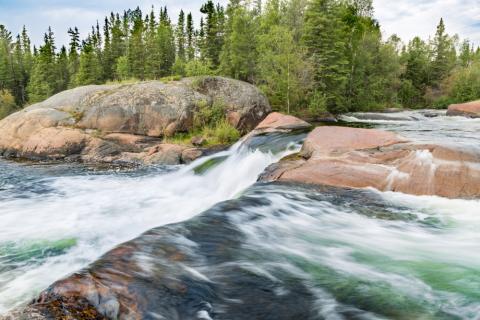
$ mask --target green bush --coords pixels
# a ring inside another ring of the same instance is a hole
[[[240,134],[238,130],[225,120],[224,120],[218,123],[217,123],[217,124],[213,131],[214,137],[220,144],[228,144],[232,143],[236,141],[240,138]]]
[[[197,109],[194,116],[194,128],[198,130],[207,127],[214,127],[224,119],[226,110],[225,105],[222,101],[214,100],[212,104],[209,104],[208,101],[202,100],[197,103]]]
[[[327,112],[327,97],[322,93],[318,91],[314,91],[309,98],[308,111],[311,115],[318,115]]]
[[[7,90],[0,90],[0,119],[2,119],[10,114],[14,112],[18,109],[15,103],[13,95]]]
[[[190,61],[185,64],[184,69],[185,74],[189,77],[198,76],[213,75],[214,73],[212,69],[211,63],[207,61],[202,61],[195,59],[191,61]]]

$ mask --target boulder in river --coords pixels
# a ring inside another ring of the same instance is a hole
[[[332,127],[317,127],[307,136],[300,154],[294,157],[290,156],[268,168],[259,179],[263,181],[287,181],[340,187],[361,188],[372,187],[382,191],[395,191],[417,195],[435,195],[452,198],[471,198],[480,196],[480,151],[453,146],[433,144],[423,144],[410,142],[395,133],[372,129],[364,129],[330,126]]]
[[[474,101],[460,104],[453,104],[448,107],[447,115],[450,116],[461,116],[473,118],[480,118],[480,100],[476,100],[478,101]]]
[[[241,81],[220,77],[197,77],[168,82],[151,81],[125,85],[95,85],[80,87],[62,92],[42,102],[30,106],[0,121],[0,156],[34,159],[64,159],[101,162],[120,162],[124,161],[165,163],[172,164],[174,156],[156,156],[151,160],[151,147],[161,152],[167,148],[171,154],[172,149],[162,145],[161,137],[173,135],[178,132],[186,132],[192,129],[194,117],[201,108],[209,108],[214,104],[223,106],[226,119],[242,133],[252,130],[271,110],[267,98],[254,86]],[[177,156],[184,152],[178,148]]]

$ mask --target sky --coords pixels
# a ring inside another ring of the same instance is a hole
[[[67,29],[76,25],[84,36],[98,20],[102,23],[104,18],[110,11],[121,12],[125,9],[139,7],[143,10],[149,12],[152,5],[158,10],[162,6],[166,5],[174,22],[181,8],[187,12],[191,11],[194,16],[194,20],[199,21],[199,8],[203,0],[79,0],[72,1],[62,0],[0,0],[0,24],[6,25],[14,34],[18,33],[25,24],[34,44],[41,44],[44,33],[50,25],[56,36],[57,44],[68,44]],[[459,34],[461,38],[467,38],[480,46],[480,0],[374,0],[375,14],[376,19],[379,20],[385,35],[388,36],[394,33],[401,37],[406,42],[417,35],[425,39],[434,34],[436,25],[442,16],[445,21],[448,33],[453,34]],[[216,0],[225,5],[228,0]]]

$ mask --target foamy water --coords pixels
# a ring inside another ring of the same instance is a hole
[[[229,150],[196,161],[187,166],[180,166],[173,170],[158,170],[144,174],[107,172],[91,175],[80,170],[79,174],[71,174],[68,169],[58,174],[48,172],[48,166],[32,167],[4,162],[0,162],[0,176],[2,183],[0,210],[0,314],[31,299],[41,290],[62,277],[85,266],[116,245],[132,238],[151,228],[188,219],[217,203],[240,195],[242,191],[255,182],[258,176],[267,166],[300,147],[293,143],[283,151],[273,154],[267,151],[251,150],[238,143]],[[193,170],[211,159],[225,159],[202,175],[196,174]],[[14,175],[20,175],[29,182],[24,189],[18,190]]]
[[[353,190],[273,183],[254,183],[265,167],[300,147],[293,144],[284,144],[273,154],[269,151],[277,138],[265,138],[262,144],[249,149],[237,144],[228,151],[196,161],[190,165],[173,168],[142,169],[129,172],[92,172],[80,167],[36,166],[0,162],[0,300],[0,313],[27,302],[40,291],[56,280],[87,265],[116,245],[137,236],[151,228],[175,222],[188,221],[207,209],[203,216],[223,217],[216,226],[195,226],[201,235],[208,235],[211,228],[215,228],[214,239],[238,231],[226,243],[235,247],[231,252],[215,251],[210,254],[226,254],[223,265],[209,264],[199,257],[203,264],[190,266],[188,272],[202,281],[211,281],[229,266],[235,266],[265,283],[275,283],[271,298],[291,295],[300,299],[314,297],[314,303],[304,302],[317,319],[479,319],[480,308],[480,201],[409,195],[392,192],[380,192],[373,189]],[[480,121],[455,117],[425,117],[422,112],[407,112],[396,115],[394,120],[373,120],[356,118],[354,114],[343,119],[393,131],[412,139],[428,142],[455,143],[467,148],[476,146],[480,137]],[[429,151],[419,150],[414,157],[426,170],[435,170]],[[197,316],[215,318],[214,312],[221,312],[214,305]],[[176,243],[181,247],[196,245],[182,235]],[[251,309],[245,308],[244,318],[256,318]],[[402,173],[392,172],[390,179],[402,179]],[[215,162],[219,163],[200,175],[198,168],[205,169]],[[137,256],[150,259],[147,248]],[[255,288],[257,283],[245,282],[246,288]],[[236,198],[212,209],[215,203]],[[300,140],[296,137],[284,139],[294,142]],[[224,274],[225,278],[242,274]],[[256,290],[247,293],[255,296]]]

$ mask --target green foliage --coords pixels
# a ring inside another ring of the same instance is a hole
[[[213,127],[206,127],[203,131],[203,135],[207,140],[211,144],[230,144],[236,141],[241,137],[239,131],[224,119],[215,124]]]
[[[327,96],[327,106],[330,112],[336,113],[346,111],[345,101],[344,97],[348,78],[348,60],[346,46],[348,39],[347,34],[345,30],[347,26],[342,19],[342,11],[343,7],[338,2],[331,0],[312,0],[309,4],[305,17],[305,32],[303,36],[303,41],[311,56],[315,67],[315,74],[314,76],[316,89],[321,91]]]
[[[13,96],[9,91],[5,90],[0,90],[0,119],[2,119],[17,110],[17,107],[15,103],[15,100]]]
[[[86,84],[119,83],[150,79],[172,80],[176,77],[216,75],[228,76],[255,84],[267,95],[274,109],[285,112],[318,114],[327,111],[334,113],[375,110],[400,105],[411,108],[446,105],[451,102],[461,102],[480,98],[478,90],[478,68],[480,53],[468,40],[460,42],[457,36],[449,36],[442,18],[438,24],[435,36],[428,42],[416,37],[405,46],[396,35],[387,40],[383,39],[379,23],[374,19],[372,0],[273,0],[246,2],[231,0],[226,8],[210,0],[206,0],[200,10],[202,16],[196,29],[192,14],[181,10],[176,22],[172,23],[165,6],[145,14],[138,8],[106,16],[102,28],[97,23],[82,41],[78,28],[68,29],[70,40],[67,47],[56,48],[53,33],[49,28],[41,47],[33,49],[25,27],[15,38],[5,27],[0,24],[0,90],[7,90],[19,106],[43,100],[64,89]],[[200,111],[200,126],[211,128],[221,121],[214,110]],[[215,117],[207,124],[209,116]],[[222,109],[213,104],[213,109]]]
[[[203,100],[197,103],[197,109],[195,113],[193,121],[193,125],[195,129],[200,129],[208,127],[213,127],[222,121],[225,117],[225,111],[226,113],[225,104],[221,101],[215,100],[210,105],[207,101]]]
[[[285,112],[290,113],[292,108],[298,108],[305,99],[305,97],[311,86],[312,80],[312,67],[304,51],[296,45],[293,37],[293,33],[285,26],[272,26],[269,31],[258,38],[258,48],[259,56],[257,69],[258,77],[262,79],[260,86],[269,98],[273,108]]]
[[[225,47],[224,45],[220,60],[221,62],[220,69],[222,73],[234,78],[252,82],[254,78],[257,58],[256,45],[256,30],[257,22],[253,13],[240,6],[235,7],[230,7],[228,13],[230,17],[226,32]]]
[[[171,75],[173,76],[169,76],[163,77],[159,80],[166,83],[174,81],[178,81],[182,79],[182,76],[180,75]]]
[[[128,59],[126,56],[122,56],[117,59],[116,68],[116,78],[119,80],[125,80],[129,78],[130,76],[128,64]]]
[[[202,61],[195,59],[186,63],[185,68],[185,75],[189,77],[200,76],[209,75],[213,75],[214,73],[212,70],[211,64],[207,61]]]
[[[308,107],[307,109],[309,114],[313,116],[321,114],[327,112],[327,100],[328,100],[327,96],[323,93],[319,91],[314,91],[311,95],[309,100]]]
[[[480,99],[480,60],[466,67],[461,67],[455,70],[450,77],[443,82],[443,91],[447,94],[434,103],[438,106],[448,106],[448,104],[456,102],[456,103],[472,101]]]

